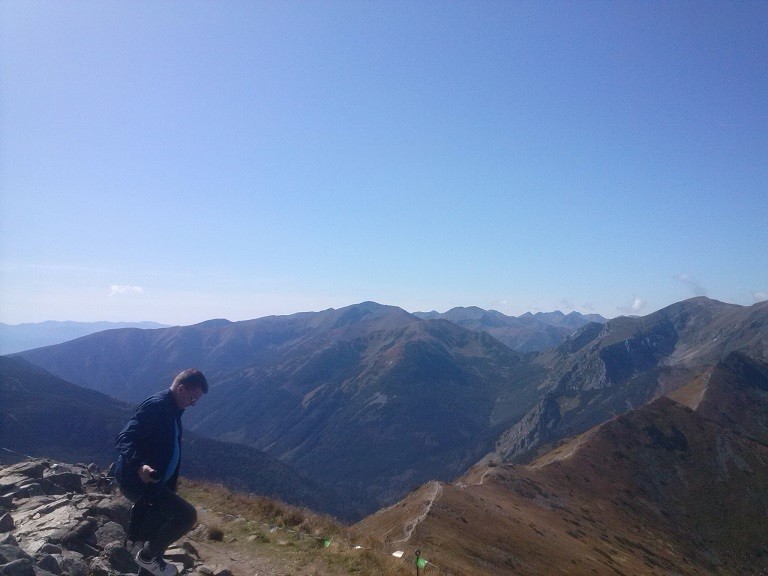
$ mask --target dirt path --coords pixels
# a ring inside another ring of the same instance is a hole
[[[426,518],[436,498],[443,493],[442,485],[438,482],[434,481],[432,483],[432,494],[421,515],[405,524],[404,527],[404,537],[400,540],[393,541],[396,543],[404,543],[408,541],[417,525]]]
[[[212,567],[219,565],[227,567],[234,576],[280,576],[289,572],[276,568],[270,559],[246,555],[239,551],[230,543],[217,542],[211,543],[204,541],[195,541],[191,544],[197,549],[203,562]]]

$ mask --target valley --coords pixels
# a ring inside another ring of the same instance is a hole
[[[367,302],[340,309],[238,322],[215,320],[196,325],[149,330],[113,330],[4,358],[4,362],[22,362],[37,378],[50,377],[55,388],[74,385],[118,399],[114,414],[123,417],[130,404],[163,387],[179,366],[195,365],[207,374],[212,384],[208,396],[184,417],[190,428],[189,475],[219,481],[234,489],[279,494],[303,493],[296,501],[349,522],[385,549],[429,550],[437,566],[451,566],[451,574],[530,574],[557,573],[635,574],[739,574],[763,568],[768,549],[764,518],[767,483],[768,303],[740,306],[695,297],[645,316],[581,323],[551,349],[516,351],[482,328],[500,323],[484,311],[461,309],[451,314],[461,322]],[[8,439],[23,404],[0,412],[0,433]],[[20,386],[0,392],[16,396],[34,391]],[[117,401],[92,397],[87,402],[111,406]],[[255,462],[243,475],[235,469],[243,461]],[[218,476],[206,465],[216,461]]]

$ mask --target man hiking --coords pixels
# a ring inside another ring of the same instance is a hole
[[[176,494],[176,489],[179,473],[182,430],[181,417],[185,409],[196,404],[197,400],[208,391],[208,383],[202,372],[195,369],[189,369],[178,374],[169,388],[150,397],[142,402],[118,436],[116,445],[119,456],[114,474],[124,496],[135,503],[142,497],[149,499],[162,519],[151,537],[137,555],[136,560],[139,566],[157,576],[175,576],[176,569],[164,561],[163,556],[168,546],[191,530],[197,519],[195,507]]]

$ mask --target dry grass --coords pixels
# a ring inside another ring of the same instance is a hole
[[[179,490],[180,494],[198,507],[200,527],[196,532],[198,538],[203,538],[211,546],[221,549],[222,555],[241,559],[240,566],[230,566],[235,576],[246,576],[245,572],[253,572],[252,565],[267,563],[275,568],[273,574],[291,574],[295,576],[403,576],[412,574],[412,569],[406,562],[392,557],[376,541],[356,541],[347,526],[326,515],[317,514],[309,510],[260,496],[232,492],[220,485],[182,479]]]

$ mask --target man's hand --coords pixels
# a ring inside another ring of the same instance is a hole
[[[156,470],[145,464],[138,470],[139,478],[146,484],[157,483],[159,480],[152,477],[157,474]]]

